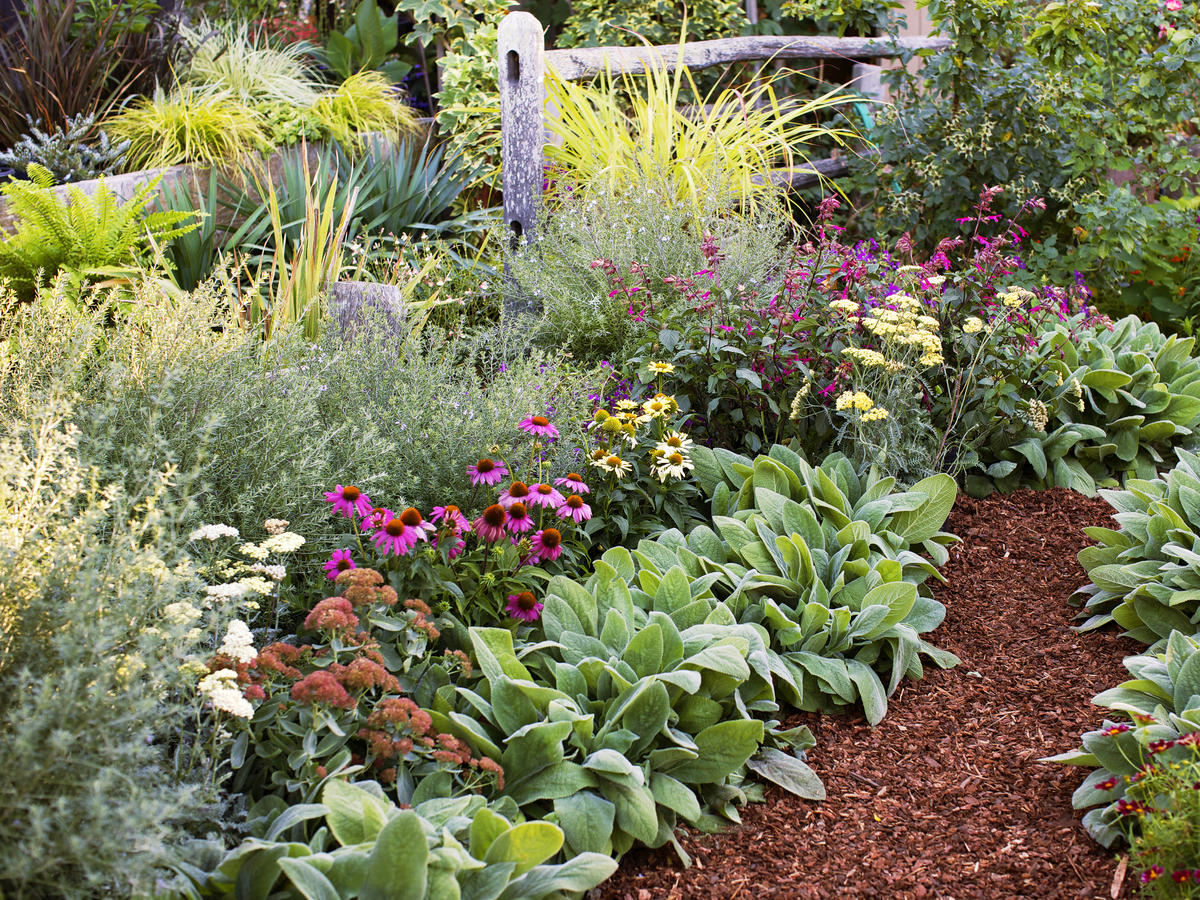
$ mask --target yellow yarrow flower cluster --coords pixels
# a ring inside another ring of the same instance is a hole
[[[1006,289],[997,294],[997,298],[1003,303],[1005,307],[1014,308],[1024,305],[1027,301],[1036,298],[1033,293],[1024,288],[1014,286]]]
[[[845,391],[837,397],[835,405],[837,410],[842,411],[852,409],[865,412],[871,409],[875,406],[874,402],[871,397],[864,392]]]
[[[857,302],[846,299],[838,299],[829,303],[829,308],[849,314],[853,314],[858,312],[860,307]]]
[[[888,365],[888,361],[886,357],[878,351],[869,349],[853,347],[849,347],[842,350],[843,355],[847,356],[866,367],[884,367]]]
[[[966,334],[974,334],[983,330],[984,325],[981,319],[977,317],[969,317],[962,326],[962,331]]]
[[[919,348],[920,352],[918,363],[924,367],[943,364],[942,346],[937,319],[921,313],[922,307],[920,301],[906,294],[896,294],[887,299],[896,309],[883,308],[875,310],[873,316],[864,316],[861,320],[863,327],[881,339],[884,344]]]
[[[861,422],[869,422],[882,420],[888,418],[888,411],[881,407],[876,407],[863,413],[861,417]]]

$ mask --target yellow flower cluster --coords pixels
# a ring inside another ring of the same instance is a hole
[[[896,294],[887,299],[896,309],[876,309],[873,316],[866,316],[861,319],[863,327],[883,340],[885,344],[894,344],[919,348],[921,352],[918,362],[925,367],[943,364],[942,348],[938,321],[932,317],[922,314],[920,301],[906,294]]]
[[[1027,419],[1031,427],[1038,432],[1045,432],[1048,422],[1048,410],[1044,403],[1039,400],[1029,400],[1027,412]]]
[[[882,420],[888,418],[888,411],[881,407],[876,407],[863,413],[861,417],[861,422],[869,422]]]
[[[859,303],[846,299],[838,299],[833,301],[829,304],[829,308],[850,314],[854,314],[858,312],[860,308]]]
[[[872,409],[875,405],[871,397],[864,392],[860,391],[856,392],[849,391],[845,391],[837,397],[835,405],[837,410],[842,411],[853,409],[864,412]]]
[[[1013,286],[997,294],[997,298],[1008,308],[1015,308],[1023,305],[1026,301],[1034,299],[1035,295],[1026,289],[1019,287]]]
[[[860,364],[866,367],[883,367],[888,364],[888,360],[883,354],[878,351],[869,349],[853,347],[849,347],[842,350],[843,355],[848,356]]]
[[[983,330],[984,326],[982,320],[977,317],[969,317],[962,326],[962,331],[966,334],[974,334]]]

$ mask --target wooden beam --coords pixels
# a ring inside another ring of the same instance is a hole
[[[947,49],[951,44],[950,39],[925,37],[881,38],[806,36],[751,36],[686,43],[681,54],[679,45],[657,46],[556,49],[545,52],[545,63],[563,80],[576,80],[591,77],[605,71],[606,63],[614,74],[636,74],[646,72],[647,66],[673,69],[680,60],[692,71],[719,65],[772,58],[789,59],[857,59],[898,56],[903,51]]]

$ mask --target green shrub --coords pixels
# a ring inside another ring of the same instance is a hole
[[[1152,808],[1162,808],[1170,798],[1143,790],[1140,782],[1145,775],[1160,772],[1174,763],[1190,760],[1200,742],[1200,642],[1177,631],[1167,640],[1164,653],[1128,657],[1123,663],[1134,678],[1093,698],[1093,704],[1121,713],[1128,721],[1117,722],[1105,720],[1101,729],[1084,734],[1080,749],[1050,757],[1043,761],[1095,768],[1073,794],[1072,801],[1075,810],[1087,810],[1082,821],[1091,836],[1106,847],[1136,832],[1138,819]]]
[[[707,235],[726,254],[721,271],[728,284],[741,283],[768,296],[783,272],[781,249],[785,225],[783,217],[766,211],[754,219],[730,213],[723,196],[705,196],[698,211],[690,199],[678,198],[671,185],[648,174],[638,183],[584,197],[568,197],[539,223],[539,241],[516,254],[510,261],[510,272],[523,294],[540,303],[544,314],[539,330],[544,342],[560,344],[579,359],[591,361],[607,358],[619,366],[645,337],[647,315],[660,318],[685,301],[678,292],[664,292],[658,287],[667,276],[687,276],[710,267],[704,251]],[[667,298],[643,314],[631,301],[649,285]],[[605,260],[627,281],[628,292],[613,290]]]
[[[648,3],[634,0],[573,0],[571,11],[556,42],[559,47],[596,46],[640,46],[642,40],[654,45],[668,45],[682,40],[695,41],[739,36],[747,22],[742,4],[736,0],[703,0],[688,4],[671,0],[654,0]]]
[[[375,897],[460,897],[464,900],[540,900],[591,890],[616,870],[614,861],[591,852],[556,865],[548,863],[563,845],[563,831],[550,822],[512,822],[478,797],[428,800],[412,809],[397,809],[376,782],[349,783],[333,779],[325,786],[320,803],[284,809],[282,802],[253,809],[256,837],[215,861],[212,872],[190,867],[186,870],[193,897],[225,897],[235,892],[246,900]],[[285,839],[290,831],[306,821],[323,820],[325,824],[311,842]]]
[[[1130,479],[1123,490],[1101,491],[1101,495],[1113,507],[1118,529],[1095,527],[1084,530],[1096,544],[1083,549],[1078,556],[1091,581],[1072,598],[1083,606],[1081,631],[1096,629],[1113,622],[1124,628],[1127,636],[1158,647],[1175,629],[1189,635],[1200,631],[1200,501],[1200,457],[1180,449],[1178,464],[1170,471],[1152,480]]]
[[[27,133],[10,149],[0,154],[0,164],[11,166],[19,173],[26,174],[31,163],[36,163],[48,171],[57,183],[76,182],[116,173],[121,166],[128,146],[125,142],[113,143],[106,133],[95,128],[95,116],[81,115],[67,120],[58,131],[43,130],[40,120],[29,120]]]
[[[130,312],[136,317],[109,331],[94,326],[60,294],[48,289],[18,317],[2,395],[18,417],[35,408],[46,389],[78,391],[81,446],[113,467],[111,477],[120,478],[124,454],[139,452],[197,474],[195,520],[226,523],[251,534],[268,517],[284,518],[310,539],[311,556],[327,554],[334,524],[316,500],[335,483],[352,483],[397,503],[427,509],[458,492],[466,466],[492,445],[509,443],[515,414],[554,407],[559,421],[584,423],[600,377],[534,350],[522,334],[495,333],[447,341],[429,328],[419,341],[397,342],[392,332],[368,322],[347,342],[331,327],[318,345],[305,342],[294,328],[279,328],[266,343],[236,324],[237,299],[208,286],[198,294],[169,297],[153,285],[140,285]],[[566,434],[549,461],[558,472],[575,469],[574,443]],[[102,400],[96,416],[87,411]]]
[[[0,277],[6,277],[20,300],[31,300],[39,273],[49,280],[62,270],[77,284],[103,277],[130,276],[147,260],[151,245],[163,246],[195,227],[186,211],[147,212],[159,182],[153,181],[139,188],[129,200],[121,203],[108,187],[101,183],[93,195],[86,195],[78,188],[70,188],[68,200],[61,199],[51,188],[53,181],[50,173],[35,163],[28,168],[31,181],[12,181],[0,189],[16,222],[11,232],[0,232]]]
[[[176,468],[155,461],[127,472],[126,488],[93,463],[73,419],[112,410],[101,402],[82,414],[59,399],[49,398],[27,420],[5,422],[0,441],[0,731],[0,893],[13,897],[144,896],[153,886],[155,873],[186,827],[208,828],[212,796],[199,790],[174,754],[188,755],[176,737],[195,719],[194,678],[181,668],[208,635],[161,613],[177,600],[204,604],[183,548],[186,480]],[[208,625],[220,629],[223,615],[215,610]],[[209,767],[201,751],[199,771]]]
[[[1131,858],[1140,871],[1141,896],[1152,898],[1194,898],[1200,888],[1195,865],[1200,856],[1200,790],[1195,789],[1200,780],[1200,750],[1193,743],[1181,759],[1173,764],[1156,767],[1154,771],[1140,778],[1136,790],[1136,794],[1157,799],[1157,804],[1139,817],[1139,833],[1131,840]]]

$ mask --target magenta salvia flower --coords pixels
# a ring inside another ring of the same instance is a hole
[[[570,492],[581,495],[585,495],[590,493],[590,489],[578,473],[572,472],[561,478],[555,479],[554,484],[558,486],[567,488]]]
[[[328,579],[335,580],[340,573],[351,569],[357,568],[356,564],[351,557],[351,551],[347,549],[334,550],[329,560],[323,566],[327,574]]]
[[[531,491],[528,504],[557,509],[564,501],[564,497],[558,490],[548,483],[539,483],[531,486]]]
[[[351,485],[344,486],[337,484],[334,491],[324,493],[325,500],[331,504],[335,513],[339,513],[348,518],[352,518],[356,515],[365,516],[371,512],[372,505],[368,497],[358,488]]]
[[[559,435],[557,428],[550,423],[547,417],[539,415],[534,415],[526,418],[519,423],[518,427],[523,431],[529,434],[552,440],[556,439]]]
[[[520,502],[514,502],[507,509],[508,516],[507,529],[515,535],[527,532],[533,528],[534,522],[525,504]]]
[[[544,604],[538,601],[533,593],[528,590],[508,596],[505,609],[510,617],[524,621],[536,621],[540,616]]]
[[[506,535],[506,526],[508,515],[504,507],[498,503],[488,506],[473,522],[474,531],[487,542],[496,542]]]
[[[572,494],[565,498],[564,503],[557,508],[557,515],[562,518],[570,518],[578,524],[591,518],[592,514],[590,506],[577,494]]]
[[[537,532],[531,540],[534,561],[554,561],[562,554],[562,537],[561,532],[551,526]]]
[[[459,532],[465,532],[470,531],[471,527],[470,523],[456,505],[435,506],[431,513],[431,520],[435,522],[444,522],[444,527],[452,527]]]
[[[524,482],[518,481],[514,481],[510,486],[501,492],[498,498],[498,502],[505,508],[509,508],[516,503],[525,503],[529,501],[531,494],[530,488]]]
[[[508,470],[503,461],[497,461],[487,458],[481,458],[476,464],[466,467],[472,485],[493,485],[509,475]]]

